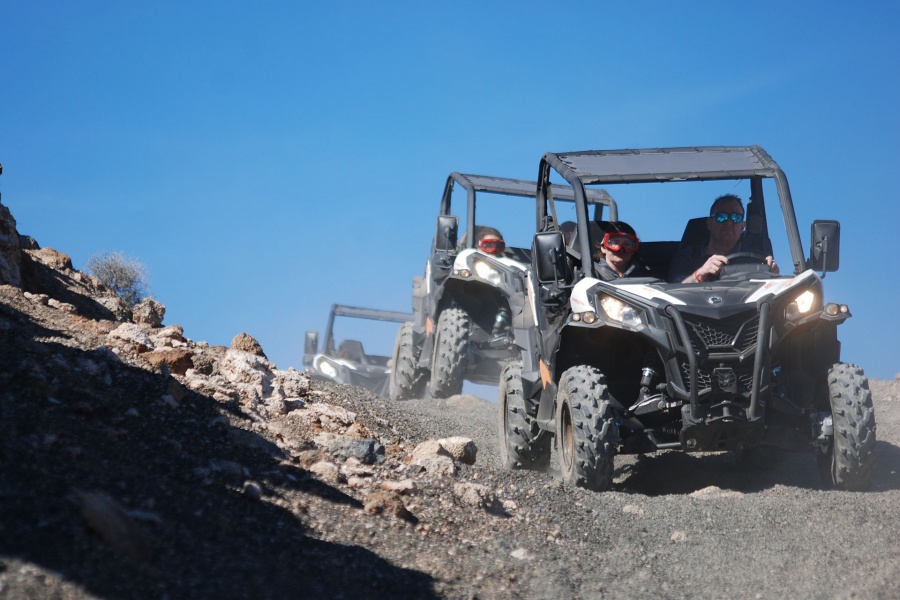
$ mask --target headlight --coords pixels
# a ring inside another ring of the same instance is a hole
[[[474,262],[474,270],[478,277],[487,281],[495,286],[499,286],[502,281],[501,273],[496,269],[484,261],[476,260]]]
[[[789,321],[795,321],[810,313],[816,303],[816,294],[810,290],[806,290],[798,296],[785,309],[785,318]]]
[[[326,360],[321,360],[318,366],[319,371],[328,377],[332,378],[336,378],[338,373],[336,368],[332,364]]]
[[[641,311],[613,297],[604,295],[600,297],[600,305],[610,320],[615,321],[630,327],[638,327],[644,324]]]

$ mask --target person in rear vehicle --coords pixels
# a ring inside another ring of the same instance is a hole
[[[598,226],[598,232],[592,231],[592,235],[596,252],[593,257],[595,262],[595,267],[601,279],[605,281],[612,281],[620,278],[646,275],[646,268],[635,254],[639,249],[640,241],[632,227],[623,221],[610,221]]]
[[[475,236],[476,248],[488,254],[496,256],[501,256],[505,249],[505,242],[501,233],[496,229],[491,227],[475,225]]]
[[[671,261],[668,280],[671,282],[698,283],[717,280],[721,274],[723,267],[729,263],[727,255],[742,251],[742,237],[745,225],[744,218],[744,209],[742,201],[737,195],[727,194],[717,198],[712,205],[706,223],[709,233],[709,243],[685,247],[678,250]],[[773,273],[778,274],[779,268],[772,256],[766,256],[765,261]]]

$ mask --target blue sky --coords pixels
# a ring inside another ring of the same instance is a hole
[[[888,379],[900,370],[897,268],[880,257],[900,255],[896,232],[900,209],[890,196],[900,159],[900,4],[893,2],[566,2],[289,2],[285,1],[27,2],[0,1],[0,194],[18,222],[19,232],[70,255],[78,269],[95,253],[117,250],[149,267],[153,295],[167,307],[165,324],[181,324],[190,339],[225,345],[240,331],[254,335],[277,366],[302,368],[303,333],[323,329],[331,303],[409,311],[412,277],[422,273],[445,178],[452,170],[533,180],[541,156],[548,151],[703,145],[762,145],[787,173],[805,244],[812,218],[833,218],[842,221],[841,270],[826,277],[827,300],[850,304],[854,317],[840,327],[844,360],[862,365],[870,377]]]

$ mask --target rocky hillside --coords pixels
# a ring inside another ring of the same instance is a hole
[[[425,571],[410,567],[419,560],[445,561],[447,556],[419,557],[417,548],[403,549],[409,537],[424,537],[458,518],[491,520],[505,508],[488,488],[456,475],[475,461],[477,449],[469,438],[453,437],[413,445],[387,422],[370,413],[365,420],[339,402],[336,393],[310,389],[309,377],[292,369],[278,370],[251,336],[239,333],[228,349],[190,340],[180,325],[163,325],[165,307],[150,298],[131,310],[97,280],[74,269],[68,256],[19,235],[8,209],[0,205],[0,561],[0,597],[201,598],[368,597],[426,597],[440,592],[441,584]],[[381,556],[377,547],[390,548],[394,561]],[[363,403],[375,399],[357,390]]]
[[[192,341],[179,324],[164,325],[165,307],[150,299],[131,310],[95,279],[74,269],[66,255],[18,234],[10,212],[0,204],[0,598],[598,598],[793,597],[816,598],[891,598],[899,596],[900,546],[898,458],[900,454],[900,382],[873,382],[879,437],[879,464],[872,493],[848,493],[819,490],[813,459],[802,454],[773,472],[744,472],[726,455],[697,457],[671,452],[618,462],[615,492],[600,494],[562,487],[551,473],[509,472],[496,468],[496,406],[472,397],[458,397],[438,406],[425,400],[394,404],[354,387],[312,383],[302,372],[278,369],[249,334],[237,334],[229,348]]]

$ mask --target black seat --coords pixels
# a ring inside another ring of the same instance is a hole
[[[680,248],[698,245],[704,245],[708,243],[709,239],[709,230],[707,226],[707,217],[697,217],[689,220],[686,225],[680,243]]]
[[[340,343],[337,354],[338,358],[354,362],[361,363],[365,363],[365,355],[361,341],[353,340],[345,340]]]

